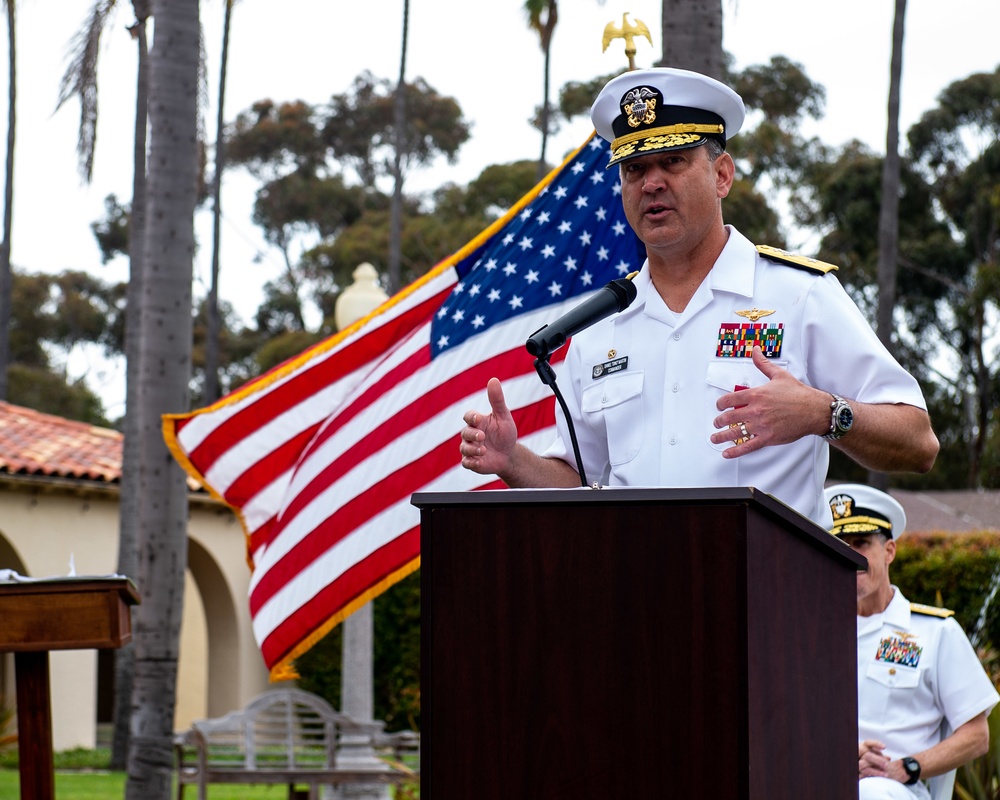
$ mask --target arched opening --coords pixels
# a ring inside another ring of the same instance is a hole
[[[14,664],[14,658],[12,653],[0,653],[0,708],[13,709],[16,695]],[[23,561],[11,543],[0,532],[0,569],[10,569],[21,575],[26,575],[26,569]]]
[[[207,715],[211,717],[218,716],[241,706],[241,689],[237,606],[226,578],[212,554],[204,546],[189,538],[188,567],[199,595],[204,612],[205,644],[207,651]]]

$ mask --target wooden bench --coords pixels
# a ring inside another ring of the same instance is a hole
[[[196,721],[188,730],[175,735],[177,798],[182,800],[187,785],[198,786],[198,800],[206,800],[208,784],[288,784],[290,798],[301,796],[297,787],[307,785],[309,800],[318,800],[321,786],[398,783],[416,778],[419,770],[419,735],[411,731],[385,734],[382,722],[362,723],[335,711],[323,698],[296,688],[278,688],[254,697],[245,708],[218,718]]]

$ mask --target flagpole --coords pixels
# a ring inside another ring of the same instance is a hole
[[[366,723],[374,721],[373,676],[373,601],[369,601],[342,622],[342,636],[341,711],[357,721]],[[335,323],[339,331],[343,330],[358,320],[366,316],[388,299],[388,294],[380,287],[377,271],[370,263],[361,263],[352,274],[354,282],[340,293],[335,304]],[[367,738],[362,736],[355,743],[348,734],[343,734],[338,751],[338,765],[342,767],[355,767],[376,766],[380,764]],[[342,796],[354,800],[390,800],[388,785],[344,785]]]

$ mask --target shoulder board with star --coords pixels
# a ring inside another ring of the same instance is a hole
[[[911,612],[919,614],[933,616],[943,618],[947,618],[953,616],[955,612],[953,610],[910,602],[910,606]]]
[[[767,259],[819,274],[826,274],[831,271],[836,271],[838,266],[801,255],[790,253],[782,249],[766,245],[757,245],[756,249],[759,254]]]

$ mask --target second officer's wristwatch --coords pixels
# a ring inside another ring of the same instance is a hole
[[[904,757],[901,761],[902,765],[908,776],[908,780],[906,781],[906,785],[910,785],[914,784],[919,780],[921,772],[921,767],[919,763],[915,758],[909,757]]]
[[[829,433],[824,434],[822,438],[829,440],[836,440],[841,438],[851,430],[854,422],[854,416],[853,411],[848,401],[837,395],[831,394],[833,399],[830,405],[831,411],[831,421]]]

